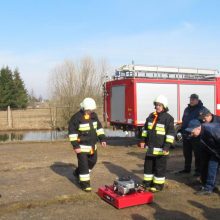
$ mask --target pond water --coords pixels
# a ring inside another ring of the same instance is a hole
[[[38,130],[34,131],[20,131],[4,132],[0,132],[0,142],[13,141],[48,141],[63,140],[68,139],[68,132],[66,131],[61,131],[51,130],[47,131],[43,130],[41,131]],[[105,129],[105,133],[107,137],[129,137],[133,136],[133,133],[127,133],[119,130],[115,131],[114,131],[110,129]]]

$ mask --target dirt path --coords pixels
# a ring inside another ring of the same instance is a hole
[[[220,211],[220,198],[218,193],[215,193],[211,196],[198,196],[193,194],[198,186],[198,181],[190,175],[180,176],[174,174],[175,171],[182,168],[183,161],[181,149],[174,149],[171,154],[168,164],[168,178],[164,192],[156,193],[153,204],[139,206],[118,210],[100,199],[96,193],[99,187],[106,184],[111,184],[116,177],[122,175],[130,175],[138,180],[142,180],[144,152],[135,146],[135,139],[111,139],[109,147],[105,149],[99,148],[99,157],[98,162],[91,175],[93,191],[92,193],[84,193],[78,187],[77,180],[73,177],[72,172],[77,163],[76,158],[69,143],[61,142],[52,143],[0,144],[1,157],[0,164],[0,219],[21,220],[38,219],[84,219],[94,220],[101,219],[131,219],[135,220],[152,219],[219,219]]]

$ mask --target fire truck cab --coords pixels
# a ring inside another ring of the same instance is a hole
[[[151,66],[131,65],[124,65],[116,70],[112,79],[104,83],[104,120],[117,129],[121,129],[125,131],[131,130],[140,132],[145,122],[146,117],[154,110],[153,102],[156,97],[161,94],[165,95],[168,99],[169,105],[169,112],[174,118],[176,123],[181,122],[183,112],[189,102],[189,98],[192,93],[198,94],[199,98],[210,111],[215,114],[220,115],[220,75],[218,70],[212,69],[185,68],[175,67]]]

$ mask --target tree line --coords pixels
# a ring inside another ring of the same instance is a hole
[[[26,89],[23,81],[17,68],[13,72],[8,66],[6,67],[2,67],[0,70],[0,110],[6,110],[8,106],[15,109],[19,109],[26,108],[28,104],[28,93]]]
[[[81,102],[85,97],[89,97],[94,98],[98,106],[102,107],[103,95],[103,84],[105,80],[106,75],[110,68],[106,60],[102,59],[97,61],[92,58],[93,57],[86,56],[77,61],[65,61],[61,64],[56,66],[51,72],[50,81],[50,89],[51,95],[50,102],[55,106],[61,106],[66,108],[60,109],[61,119],[58,126],[61,127],[65,127],[72,114],[78,110]]]
[[[51,71],[49,83],[50,99],[48,103],[51,106],[58,107],[59,111],[60,119],[59,127],[65,127],[72,114],[78,110],[81,102],[86,97],[91,97],[95,99],[98,106],[102,107],[103,95],[103,85],[107,73],[110,69],[110,67],[105,59],[95,60],[91,57],[87,56],[79,60],[71,61],[65,61],[59,65],[55,66]],[[0,69],[0,110],[6,110],[8,106],[14,109],[23,109],[39,100],[35,98],[33,91],[28,94],[23,81],[17,68],[13,71],[8,67],[4,67]]]

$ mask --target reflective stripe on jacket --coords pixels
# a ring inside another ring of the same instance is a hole
[[[143,128],[142,135],[142,140],[144,140],[146,144],[147,148],[147,155],[158,156],[164,155],[164,151],[169,151],[170,146],[173,144],[175,135],[174,126],[174,120],[172,116],[166,112],[162,112],[158,114],[156,112],[152,112],[148,117]]]
[[[81,148],[82,153],[83,152],[91,152],[91,146],[93,150],[95,150],[95,146],[97,142],[98,138],[101,142],[105,139],[104,130],[98,118],[96,113],[91,113],[91,115],[85,115],[84,111],[82,109],[72,116],[69,122],[68,133],[69,131],[69,139],[74,149],[75,148]]]

